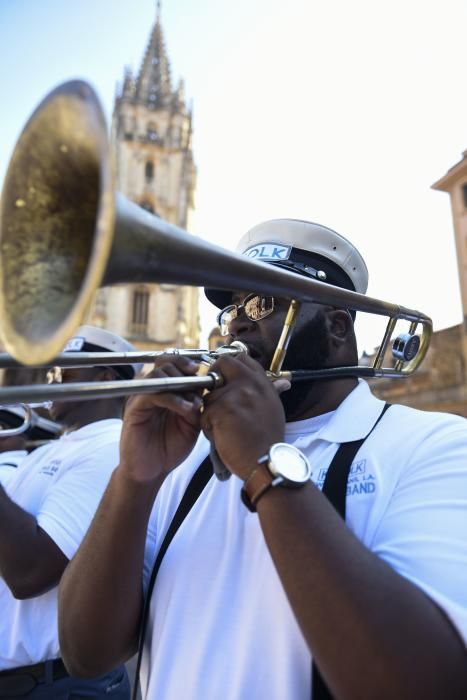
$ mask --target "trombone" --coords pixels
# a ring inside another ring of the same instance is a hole
[[[272,377],[278,377],[301,301],[307,301],[390,317],[383,340],[372,367],[345,367],[293,373],[292,380],[344,375],[371,377],[404,377],[415,371],[425,356],[432,333],[432,320],[423,313],[297,275],[286,270],[263,264],[204,241],[152,215],[114,191],[113,170],[105,120],[98,98],[91,87],[83,81],[70,81],[59,86],[45,97],[29,119],[14,150],[6,175],[1,200],[0,223],[0,305],[1,331],[6,349],[20,365],[42,366],[53,361],[85,317],[98,286],[142,282],[214,287],[226,290],[244,290],[291,299],[290,308],[270,371]],[[397,337],[393,349],[395,367],[383,368],[383,360],[397,322],[402,319],[410,322],[409,332]],[[22,401],[43,400],[34,391],[21,393],[26,387],[0,388],[0,403],[9,402],[13,389]],[[214,388],[223,379],[209,372],[206,377],[185,378],[190,388]],[[79,398],[95,397],[87,389],[83,389]],[[125,388],[125,380],[120,380],[118,392]],[[137,392],[147,391],[138,384]],[[175,380],[170,380],[174,387],[180,388]]]

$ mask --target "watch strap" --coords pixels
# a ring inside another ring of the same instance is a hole
[[[241,499],[245,506],[252,512],[256,512],[256,505],[261,497],[272,487],[280,484],[284,479],[280,476],[274,477],[268,468],[262,457],[257,467],[247,479],[244,484],[241,490]]]

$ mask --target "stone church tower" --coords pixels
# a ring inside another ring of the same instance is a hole
[[[182,81],[173,89],[169,64],[158,6],[157,16],[139,72],[135,76],[127,67],[122,85],[117,88],[112,125],[112,137],[117,173],[117,188],[128,198],[163,219],[185,229],[190,228],[190,216],[193,210],[196,173],[192,149],[192,113],[186,103]],[[164,284],[147,284],[113,286],[98,292],[92,315],[92,322],[124,336],[143,349],[161,349],[169,347],[199,347],[198,289]]]

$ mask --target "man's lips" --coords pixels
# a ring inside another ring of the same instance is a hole
[[[259,361],[262,356],[262,354],[255,345],[250,343],[251,342],[246,342],[243,340],[241,340],[242,343],[247,346],[248,350],[248,355],[253,359],[257,361]]]

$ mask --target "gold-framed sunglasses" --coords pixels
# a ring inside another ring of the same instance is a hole
[[[274,297],[256,294],[253,293],[247,296],[241,304],[232,304],[227,306],[220,311],[217,317],[217,321],[222,336],[228,335],[229,331],[229,325],[238,315],[241,310],[243,310],[247,318],[252,321],[259,321],[271,314],[274,309]]]
[[[67,371],[69,376],[70,369],[66,367],[55,366],[50,368],[47,372],[46,376],[47,380],[47,384],[61,384],[67,382]],[[106,370],[110,370],[114,373],[117,372],[115,368],[111,366],[97,365],[90,365],[83,367],[71,368],[72,369],[94,369],[100,372]],[[77,381],[79,380],[73,379],[71,381]],[[70,379],[68,375],[68,382]]]

